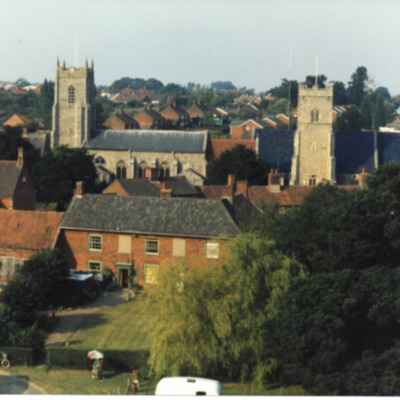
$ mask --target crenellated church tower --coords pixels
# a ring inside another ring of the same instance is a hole
[[[334,153],[334,136],[332,122],[333,90],[332,86],[321,89],[316,86],[309,88],[305,86],[299,86],[298,103],[298,113],[297,128],[294,138],[294,151],[292,159],[292,164],[290,185],[310,186],[314,186],[323,181],[328,181],[334,184],[336,183],[335,172],[336,163]]]
[[[53,130],[51,136],[51,146],[64,145],[71,147],[81,147],[85,141],[89,140],[91,136],[91,130],[95,128],[96,123],[95,106],[94,99],[95,101],[96,90],[94,82],[94,69],[93,60],[89,68],[86,60],[85,67],[80,68],[74,67],[65,67],[65,60],[62,67],[57,59],[57,69],[55,83],[55,88],[53,110]]]

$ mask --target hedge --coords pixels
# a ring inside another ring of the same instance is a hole
[[[32,366],[34,359],[35,355],[35,351],[31,348],[27,348],[7,346],[1,346],[0,351],[5,353],[9,356],[7,357],[10,361],[11,365],[25,365]]]
[[[128,372],[134,369],[142,368],[146,366],[149,355],[149,352],[145,350],[138,351],[120,350],[108,350],[104,352],[104,362],[103,366],[104,370],[108,370],[112,369],[121,372]],[[49,360],[51,366],[66,367],[80,369],[91,369],[93,361],[87,357],[88,352],[93,349],[86,350],[82,350],[65,347],[48,347]]]

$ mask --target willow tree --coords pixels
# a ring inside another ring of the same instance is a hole
[[[159,286],[147,296],[153,328],[149,362],[156,375],[199,375],[218,378],[240,379],[264,381],[274,372],[273,364],[263,358],[263,344],[259,328],[265,321],[275,316],[285,294],[293,280],[306,274],[302,266],[277,251],[274,243],[250,233],[241,235],[232,242],[229,256],[219,264],[195,265],[188,269],[186,264],[163,266]]]

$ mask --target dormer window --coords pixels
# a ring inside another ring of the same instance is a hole
[[[75,88],[73,86],[69,86],[68,91],[68,103],[70,104],[74,104],[75,102]]]

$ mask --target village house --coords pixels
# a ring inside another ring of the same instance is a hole
[[[204,119],[204,115],[208,112],[212,112],[210,108],[201,102],[201,100],[199,100],[194,103],[186,110],[189,115],[190,118],[193,125],[202,125],[203,119]]]
[[[188,113],[176,104],[176,102],[172,102],[174,103],[170,105],[163,110],[161,112],[162,117],[165,119],[167,124],[169,123],[173,128],[180,129],[184,129],[188,127],[190,123],[190,118]]]
[[[58,212],[40,211],[10,210],[0,209],[0,282],[6,283],[11,277],[18,265],[22,264],[24,260],[30,257],[39,251],[55,247],[58,238],[59,226],[65,213]]]
[[[118,113],[115,114],[111,116],[105,121],[104,126],[107,128],[115,130],[140,129],[139,128],[139,124],[135,119],[124,113],[124,109],[122,108],[121,108]]]
[[[232,121],[230,125],[230,133],[231,139],[237,140],[242,139],[255,139],[255,129],[266,129],[271,126],[262,120],[250,119],[246,121]]]
[[[120,287],[127,287],[129,274],[133,268],[136,282],[143,285],[157,284],[160,269],[168,262],[184,262],[189,268],[193,260],[197,262],[218,261],[225,252],[226,240],[239,234],[234,210],[228,200],[214,200],[175,198],[83,194],[82,183],[78,183],[75,197],[73,198],[61,224],[60,246],[68,257],[70,268],[100,274],[107,268],[113,272]]]
[[[28,170],[24,162],[23,149],[21,146],[18,150],[18,159],[15,161],[10,161],[6,160],[0,161],[0,209],[18,210],[34,210],[35,206],[35,198],[36,194],[34,188],[33,183]]]
[[[32,131],[34,132],[39,130],[43,130],[45,128],[43,124],[38,120],[35,118],[31,118],[27,116],[14,114],[13,116],[12,116],[7,120],[3,123],[3,126],[16,127],[21,126],[19,127],[27,128],[28,131]]]
[[[156,130],[163,129],[165,124],[165,120],[163,116],[152,108],[151,104],[147,104],[143,110],[134,115],[134,118],[137,122],[139,124],[139,128],[144,130],[148,130],[152,129]]]

